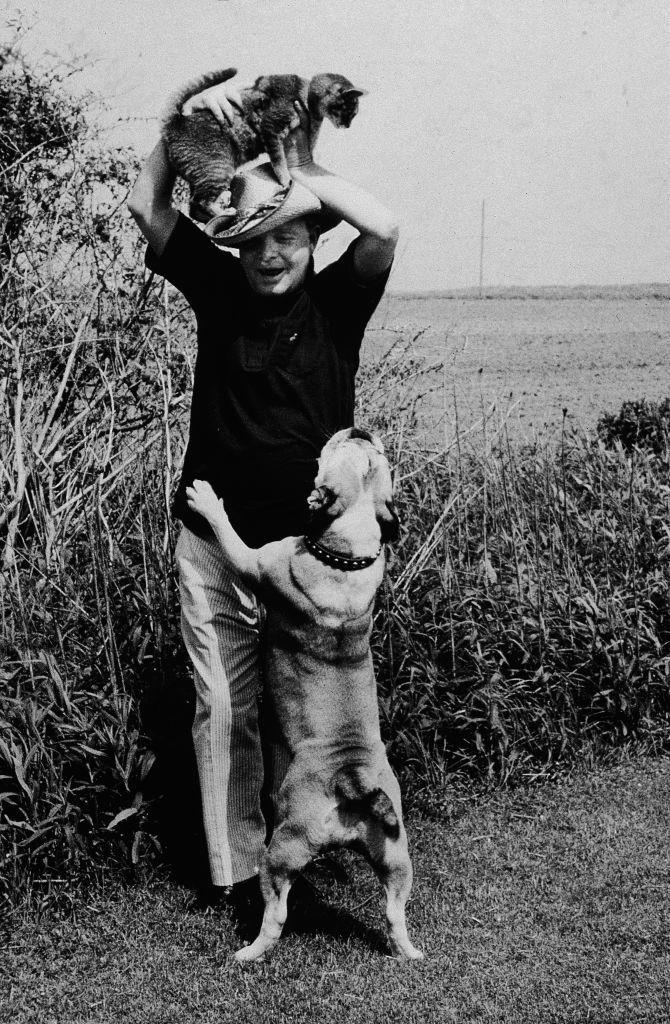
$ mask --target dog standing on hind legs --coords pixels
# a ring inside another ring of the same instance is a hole
[[[293,758],[279,795],[278,822],[259,869],[265,909],[261,930],[254,942],[234,954],[240,962],[262,958],[278,941],[286,919],[288,893],[299,872],[323,849],[348,846],[364,854],[387,889],[386,916],[390,943],[395,956],[412,959],[423,958],[408,937],[404,910],[412,886],[412,869],[402,817],[399,786],[388,762],[380,734],[376,688],[370,646],[374,600],[384,572],[383,543],[397,536],[397,519],[393,510],[391,474],[380,441],[361,429],[349,428],[334,435],[322,450],[314,489],[309,499],[314,524],[305,537],[290,537],[251,550],[233,530],[224,508],[209,484],[197,479],[187,491],[189,506],[207,519],[228,563],[257,595],[267,609],[266,680],[276,713]]]

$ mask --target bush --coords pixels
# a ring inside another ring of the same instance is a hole
[[[33,73],[14,46],[6,45],[0,48],[0,180],[0,251],[5,257],[12,253],[12,243],[19,239],[30,217],[38,210],[44,211],[47,207],[51,190],[47,187],[56,179],[58,165],[85,131],[82,104],[63,97],[62,88],[65,74],[56,68],[40,77]],[[46,185],[46,192],[36,192],[31,186],[39,181]]]
[[[668,452],[670,433],[670,397],[660,402],[649,402],[645,399],[624,402],[618,414],[605,414],[597,422],[597,433],[605,445],[610,448],[619,443],[628,453],[637,447],[648,450],[660,455]]]
[[[400,502],[405,528],[398,566],[380,614],[375,642],[385,725],[393,757],[405,775],[406,784],[430,806],[440,804],[440,783],[455,773],[493,781],[530,780],[587,750],[592,754],[636,738],[655,750],[664,749],[670,735],[670,560],[668,464],[645,452],[633,459],[577,434],[566,439],[562,450],[503,450],[436,462],[411,476],[407,464],[400,467],[407,479]]]
[[[61,88],[65,71],[33,72],[10,46],[0,61],[0,95],[12,100],[0,107],[4,190],[0,197],[11,214],[11,229],[5,231],[0,300],[4,335],[0,353],[0,609],[3,624],[0,652],[0,878],[9,885],[35,873],[90,867],[119,851],[119,840],[105,828],[117,812],[137,797],[165,735],[188,727],[190,699],[177,631],[171,548],[170,492],[182,437],[186,391],[192,376],[192,355],[181,328],[185,311],[164,301],[167,293],[144,285],[140,241],[123,207],[136,164],[131,154],[102,146],[78,105]],[[142,700],[157,688],[157,680],[169,680],[169,695],[153,701],[151,717],[139,715]],[[136,827],[121,852],[139,858],[143,837]],[[149,722],[154,733],[150,752],[146,732]]]

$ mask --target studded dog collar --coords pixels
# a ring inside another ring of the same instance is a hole
[[[363,556],[356,558],[347,556],[324,547],[311,537],[305,535],[304,539],[307,550],[321,562],[344,571],[352,571],[367,568],[375,562],[381,553],[381,545],[375,556]]]

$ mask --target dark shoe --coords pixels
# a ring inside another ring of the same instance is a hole
[[[260,890],[259,877],[255,876],[242,882],[235,884],[230,890],[224,904],[226,911],[239,937],[243,940],[250,940],[256,937],[260,929],[264,908],[264,901]]]
[[[220,886],[215,886],[211,884],[201,886],[187,898],[186,909],[189,911],[196,912],[213,913],[226,905],[232,891],[232,887]]]
[[[210,884],[200,887],[189,899],[187,903],[187,910],[213,913],[222,910],[231,911],[238,914],[256,910],[263,907],[263,901],[260,890],[258,877],[254,876],[248,879],[230,886],[217,886]]]

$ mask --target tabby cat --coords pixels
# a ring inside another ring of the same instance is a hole
[[[237,69],[229,68],[204,75],[186,84],[171,97],[162,118],[162,135],[167,147],[170,161],[176,172],[188,182],[191,192],[190,214],[195,219],[206,223],[214,216],[225,215],[230,199],[229,189],[231,178],[239,166],[265,152],[269,156],[276,175],[282,185],[288,185],[282,164],[283,140],[295,116],[295,101],[301,102],[309,114],[310,150],[314,147],[321,124],[326,117],[337,127],[349,127],[358,110],[358,98],[366,93],[356,88],[344,76],[328,73],[318,74],[308,81],[296,75],[271,75],[259,77],[253,85],[241,91],[242,113],[235,109],[234,123],[221,126],[209,111],[197,111],[187,116],[181,113],[182,106],[192,96],[207,88],[233,78]]]

